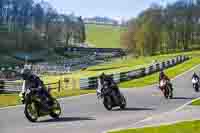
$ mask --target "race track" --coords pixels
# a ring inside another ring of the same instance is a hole
[[[166,100],[156,86],[152,86],[136,89],[131,89],[123,91],[127,99],[127,109],[122,111],[117,108],[110,112],[105,109],[100,101],[98,101],[96,95],[94,94],[79,97],[69,98],[64,99],[66,100],[61,100],[61,104],[63,109],[63,112],[60,120],[57,121],[53,120],[49,117],[43,118],[37,123],[30,123],[25,117],[23,111],[24,107],[18,107],[6,109],[0,109],[0,133],[24,133],[22,132],[30,133],[101,133],[106,130],[117,128],[126,127],[154,115],[173,110],[179,107],[189,101],[200,96],[200,94],[195,93],[191,83],[191,78],[194,71],[198,72],[200,70],[200,66],[196,68],[196,69],[186,73],[172,81],[175,89],[174,94],[174,99],[170,100]]]

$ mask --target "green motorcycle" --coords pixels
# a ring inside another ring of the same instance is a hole
[[[48,109],[42,100],[41,96],[37,92],[33,90],[28,90],[30,91],[25,94],[24,102],[25,104],[25,108],[24,113],[27,119],[31,122],[35,122],[37,121],[39,117],[41,117],[49,115],[53,118],[56,119],[58,119],[61,114],[61,108],[59,102],[55,99],[51,97],[52,98],[47,98],[48,102],[47,101],[48,107]]]

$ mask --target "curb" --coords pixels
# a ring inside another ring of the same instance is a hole
[[[112,132],[124,130],[129,130],[134,129],[132,130],[136,129],[151,128],[156,127],[154,128],[161,126],[169,126],[175,124],[177,124],[183,122],[188,122],[197,121],[200,119],[193,119],[189,120],[181,120],[169,122],[163,123],[157,125],[155,124],[144,126],[139,127],[135,128],[130,128],[115,130],[111,130],[106,132],[102,132],[105,133]]]

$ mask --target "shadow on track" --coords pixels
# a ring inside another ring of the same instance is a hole
[[[180,100],[191,100],[195,98],[193,97],[174,97],[171,99]]]
[[[113,111],[142,111],[155,110],[152,108],[127,108],[123,109],[117,108],[118,109],[113,109]]]
[[[48,122],[46,123],[51,122],[66,122],[79,121],[93,120],[97,120],[96,119],[89,117],[62,117],[58,119],[53,119],[43,120],[39,122],[41,123],[45,123]]]

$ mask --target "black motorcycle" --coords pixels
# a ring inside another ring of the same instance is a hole
[[[113,107],[118,107],[118,105],[121,109],[125,109],[126,107],[126,100],[124,96],[120,91],[119,94],[115,94],[117,93],[112,89],[107,86],[107,87],[102,88],[101,90],[97,90],[97,96],[99,100],[100,98],[103,99],[103,103],[105,108],[110,111],[110,109],[111,111]]]
[[[43,99],[41,97],[38,93],[38,92],[32,89],[28,89],[30,90],[26,92],[24,101],[25,105],[25,108],[24,113],[27,119],[32,122],[36,122],[37,121],[39,117],[41,117],[49,115],[53,118],[58,119],[61,113],[61,108],[59,103],[56,99],[48,97],[46,99],[47,101],[45,105],[44,102],[42,102]],[[47,106],[48,104],[48,108]]]

